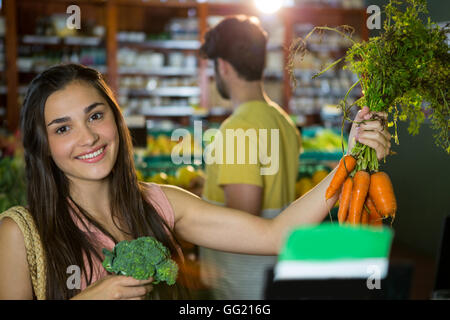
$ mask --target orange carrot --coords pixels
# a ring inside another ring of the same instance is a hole
[[[380,214],[378,212],[373,202],[370,197],[369,195],[366,199],[366,203],[365,204],[367,207],[369,211],[369,224],[372,225],[382,225],[382,218]],[[370,186],[369,189],[370,191]]]
[[[380,215],[385,218],[391,216],[389,217],[394,217],[397,209],[397,205],[395,196],[392,184],[390,179],[387,173],[383,172],[378,172],[371,175],[370,180],[370,184],[369,193],[370,197],[374,203],[377,210]]]
[[[369,189],[370,180],[370,176],[368,172],[361,170],[355,173],[353,180],[353,184],[352,195],[348,214],[350,219],[350,224],[356,224],[361,222],[361,218],[363,206]]]
[[[351,222],[350,221],[350,217],[347,213],[347,216],[345,222],[346,224],[350,224]],[[350,204],[349,206],[349,211],[350,209]]]
[[[339,224],[341,224],[346,221],[347,216],[348,214],[348,210],[350,202],[352,189],[353,185],[353,182],[351,177],[347,177],[346,181],[344,182],[340,196],[339,202],[338,217]]]
[[[368,211],[367,211],[365,206],[363,206],[361,218],[361,224],[364,225],[368,225],[369,223],[369,215]]]
[[[341,188],[347,177],[351,172],[354,168],[356,164],[356,159],[349,155],[345,155],[340,161],[337,169],[326,191],[326,200],[330,199],[331,197],[335,195],[337,191]],[[344,164],[345,161],[345,166]]]

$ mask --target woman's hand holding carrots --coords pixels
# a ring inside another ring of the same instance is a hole
[[[378,160],[382,159],[388,155],[390,150],[391,144],[390,142],[391,136],[387,130],[385,124],[387,120],[387,113],[381,112],[374,113],[370,111],[368,107],[363,107],[358,113],[355,118],[349,135],[348,144],[348,150],[352,150],[356,142],[359,142],[372,148],[376,151]]]
[[[338,220],[340,224],[344,223],[357,224],[382,225],[382,219],[389,217],[394,218],[396,212],[397,206],[393,188],[388,175],[384,172],[378,172],[378,167],[372,172],[369,168],[361,167],[358,156],[349,153],[342,158],[326,192],[325,198],[327,200],[340,193],[339,200]],[[385,123],[387,119],[387,113],[373,113],[369,112],[369,108],[365,107],[359,111],[354,121],[349,138],[349,150],[352,150],[357,141],[375,150],[378,160],[382,159],[389,154],[391,145],[390,142],[391,136],[386,129]]]

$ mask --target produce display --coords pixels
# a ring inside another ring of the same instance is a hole
[[[138,180],[147,182],[151,182],[161,184],[168,184],[178,186],[187,189],[198,179],[204,178],[204,171],[200,168],[195,168],[191,165],[176,166],[166,163],[166,167],[160,167],[156,166],[148,168],[148,170],[144,169],[136,169],[137,173]],[[142,173],[144,171],[150,172],[148,174]]]
[[[14,156],[15,152],[20,149],[20,144],[19,140],[18,133],[16,135],[8,134],[2,134],[2,132],[0,132],[0,157],[5,157],[9,156],[10,157]]]
[[[301,135],[302,139],[302,143],[300,157],[300,163],[309,162],[324,162],[329,161],[337,163],[342,156],[342,146],[344,147],[344,151],[346,151],[348,147],[347,141],[347,133],[344,134],[344,144],[342,141],[341,135],[338,129],[334,129],[313,126],[311,127],[302,128]]]
[[[318,162],[314,161],[315,162],[309,162],[301,163],[300,165],[298,179],[296,183],[296,199],[304,195],[321,181],[329,174],[330,170],[327,166],[322,165]]]
[[[145,280],[153,277],[153,284],[157,284],[164,281],[169,285],[175,284],[178,273],[178,265],[171,259],[170,252],[161,242],[152,237],[141,237],[131,241],[124,240],[120,242],[110,251],[104,248],[102,249],[105,258],[102,264],[106,271],[120,275],[130,276],[138,280]]]
[[[179,143],[177,142],[179,141],[172,141],[169,136],[165,135],[166,134],[162,134],[156,137],[152,135],[148,135],[147,140],[147,149],[148,155],[158,156],[161,155],[170,155],[174,146]]]
[[[189,139],[183,139],[181,138],[177,141],[173,141],[168,134],[162,133],[158,134],[149,134],[147,137],[147,156],[171,156],[173,149],[180,143],[179,147],[175,150],[180,152],[178,154],[183,155],[183,150],[189,150],[190,155],[201,154],[202,152],[201,145],[200,147],[193,138]]]
[[[324,129],[306,130],[306,129],[302,131],[302,147],[304,152],[312,152],[316,151],[325,152],[333,152],[340,151],[342,146],[342,142],[340,134],[337,134],[334,130],[330,129]],[[345,140],[344,145],[344,149],[347,149],[347,143]]]
[[[172,123],[155,123],[147,130],[147,147],[142,149],[135,148],[135,157],[136,173],[139,181],[173,185],[193,191],[191,187],[201,185],[204,177],[201,163],[198,163],[197,156],[202,154],[202,145],[194,139],[193,131],[194,127],[181,127]],[[177,140],[171,140],[175,129],[182,129],[186,133]],[[182,158],[183,162],[180,164],[175,164],[172,156]],[[186,158],[192,161],[192,165],[188,164],[184,164]]]
[[[450,53],[447,38],[450,26],[440,27],[428,19],[424,23],[421,15],[427,13],[425,0],[409,0],[403,1],[392,0],[385,6],[386,20],[383,31],[380,36],[371,38],[366,42],[356,43],[351,39],[352,27],[344,26],[338,28],[316,27],[304,38],[296,42],[293,47],[294,53],[306,54],[306,41],[315,32],[333,31],[352,41],[353,45],[346,53],[344,57],[336,61],[314,76],[319,76],[342,61],[347,62],[345,67],[357,75],[358,79],[349,89],[339,105],[344,115],[342,129],[346,120],[352,121],[348,116],[350,109],[355,105],[362,107],[367,105],[371,112],[385,112],[388,116],[388,122],[375,116],[370,121],[378,119],[386,126],[395,128],[394,139],[398,145],[397,120],[410,121],[408,130],[410,134],[416,135],[427,114],[435,131],[435,143],[450,153],[449,131],[450,125],[450,110],[448,104],[449,95],[448,86],[450,82],[449,71]],[[352,224],[367,223],[379,223],[380,218],[395,217],[397,206],[392,184],[388,175],[379,171],[379,165],[375,150],[358,142],[348,155],[342,158],[334,178],[327,191],[327,199],[341,190],[339,216],[340,223],[347,221]],[[362,87],[363,97],[348,106],[347,99],[350,93],[358,84]],[[402,4],[407,4],[402,11]]]
[[[15,155],[14,157],[5,157],[0,159],[0,212],[3,212],[13,206],[26,204],[26,195],[25,172],[23,158]]]
[[[23,158],[23,150],[20,144],[18,135],[4,135],[0,134],[0,212],[3,212],[13,206],[20,205],[26,205],[27,200],[26,195],[25,170],[25,166]]]

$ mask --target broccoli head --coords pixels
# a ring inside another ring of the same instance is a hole
[[[153,283],[157,284],[163,281],[170,285],[174,284],[176,280],[178,272],[178,265],[171,259],[169,250],[159,241],[152,237],[141,237],[131,241],[124,240],[120,242],[114,247],[112,251],[103,248],[103,252],[105,258],[102,264],[107,271],[120,275],[130,276],[139,280],[144,280],[153,277],[154,279]]]
[[[158,283],[164,281],[169,285],[173,285],[174,284],[177,277],[178,270],[178,266],[177,265],[173,260],[169,259],[167,259],[159,264],[157,269],[156,270],[155,281],[152,283]]]

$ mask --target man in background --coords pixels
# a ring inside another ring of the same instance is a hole
[[[222,123],[220,129],[223,139],[223,164],[218,163],[206,164],[206,178],[202,198],[211,203],[241,210],[251,215],[274,218],[295,199],[295,184],[298,172],[301,141],[299,131],[286,112],[270,99],[265,93],[262,80],[266,57],[267,35],[255,17],[233,16],[224,19],[206,34],[200,51],[203,57],[214,61],[216,87],[223,98],[232,100],[233,114]],[[228,253],[199,247],[201,270],[201,277],[204,283],[211,288],[214,299],[263,299],[266,271],[276,263],[276,256],[259,256]],[[256,133],[257,139],[252,139],[246,136],[244,145],[235,142],[233,147],[225,138],[229,129],[238,132],[237,139],[245,132]],[[259,156],[262,152],[267,152],[271,163],[258,157],[256,163],[249,158],[253,148],[257,148]],[[258,141],[262,133],[267,133],[267,145],[261,145]],[[234,163],[228,163],[226,154],[234,151]],[[238,156],[245,155],[245,163],[237,163]]]

